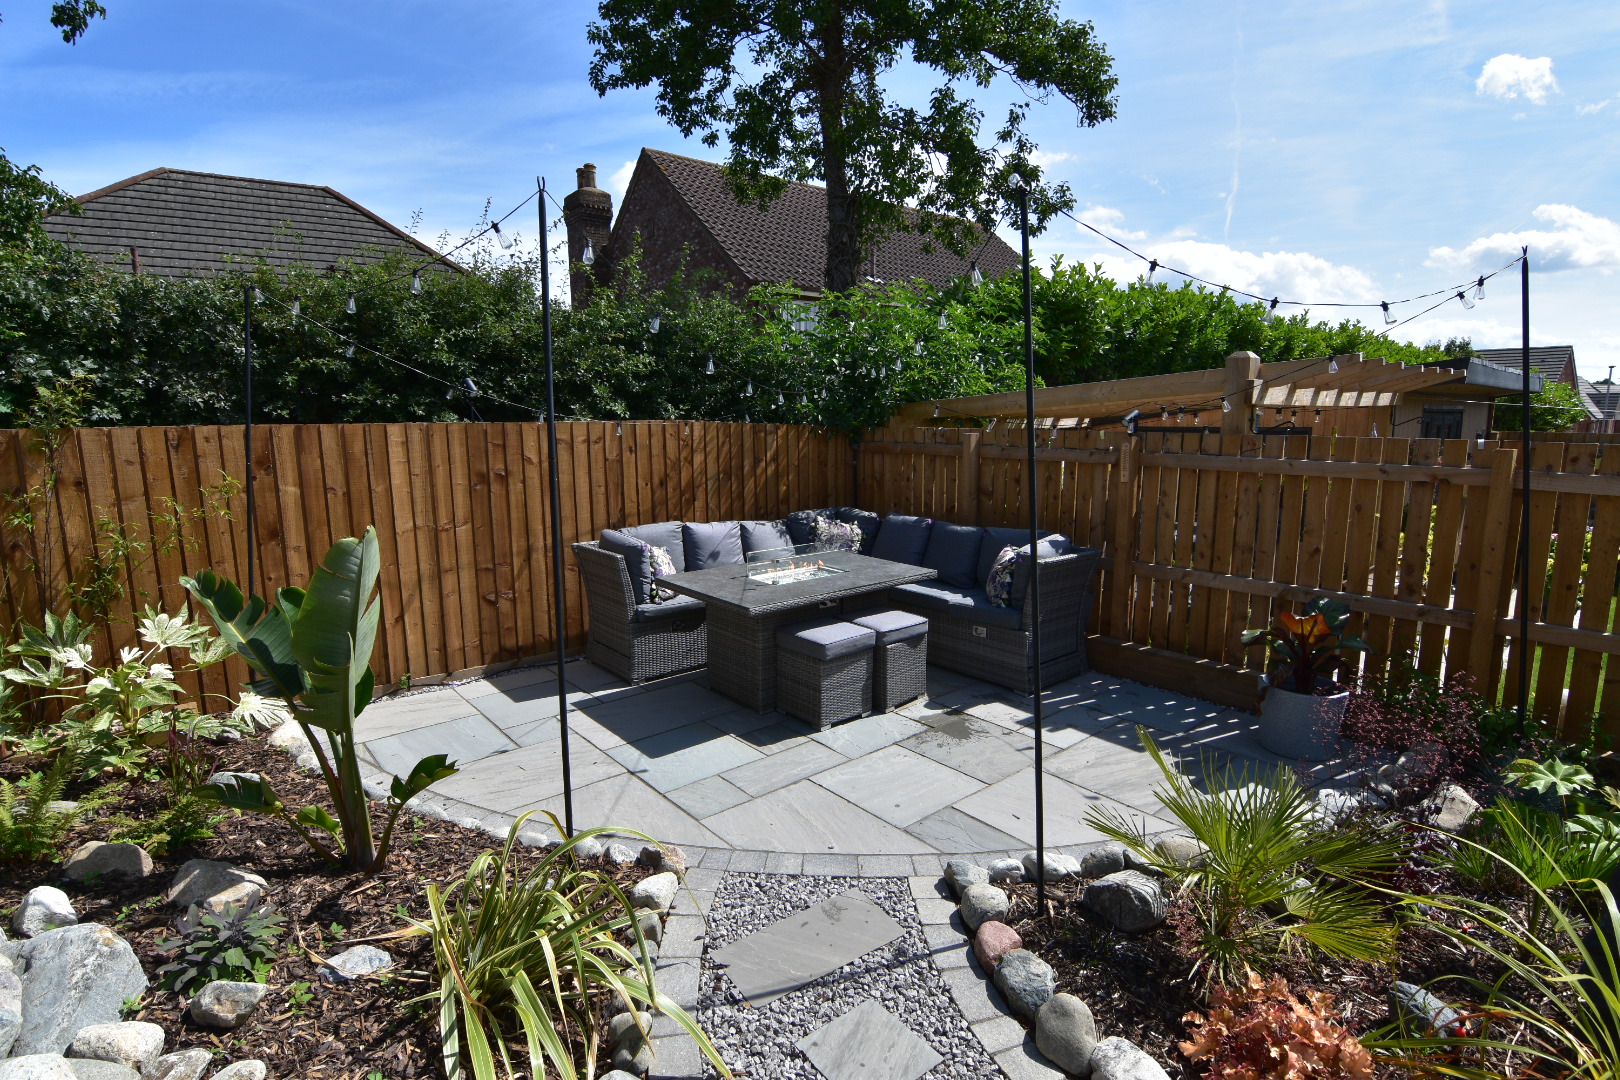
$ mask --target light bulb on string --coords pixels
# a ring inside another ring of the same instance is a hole
[[[410,290],[413,295],[420,295],[423,287],[420,269],[413,272]]]
[[[1465,291],[1459,291],[1455,296],[1461,303],[1464,308],[1471,310],[1476,306],[1473,300],[1470,299]]]
[[[1483,300],[1485,284],[1485,278],[1482,274],[1478,279],[1476,283],[1474,297],[1475,301]]]
[[[352,341],[347,344],[345,351],[345,356],[348,358],[353,358],[355,351],[355,345]]]
[[[1176,416],[1176,421],[1179,425],[1185,422],[1186,410],[1183,408],[1178,408]]]
[[[948,318],[946,313],[942,311],[939,316],[937,325],[940,330],[944,330],[948,328]]]
[[[902,371],[903,363],[899,357],[896,357],[893,367],[893,373],[898,374]]]
[[[1390,306],[1388,302],[1381,302],[1380,306],[1382,310],[1384,321],[1386,325],[1394,325],[1397,321],[1395,314],[1390,310]]]
[[[581,262],[587,266],[593,266],[596,257],[591,239],[587,236],[581,256]]]
[[[1313,419],[1313,423],[1320,424],[1322,417],[1322,410],[1317,408]]]
[[[506,250],[510,250],[517,242],[515,238],[507,236],[500,228],[499,222],[492,222],[490,226],[490,230],[494,235],[501,249]]]
[[[1201,413],[1196,411],[1193,415],[1193,424],[1196,426],[1201,426]]]
[[[970,281],[973,286],[977,287],[982,285],[984,281],[984,276],[978,267],[975,260],[970,263]]]
[[[615,428],[616,428],[615,434],[622,437],[623,433],[622,422],[616,422]]]
[[[940,405],[936,402],[933,407],[933,417],[937,419],[940,415]]]
[[[913,352],[915,356],[920,357],[923,355],[923,345],[920,340],[915,343]]]
[[[779,390],[777,400],[777,404],[781,405],[785,404],[785,397]]]
[[[1276,316],[1276,312],[1279,302],[1279,298],[1275,297],[1270,301],[1269,306],[1262,315],[1263,322],[1269,325],[1275,322]]]
[[[253,298],[255,303],[263,303],[265,298],[263,293],[256,287],[253,290]]]
[[[712,355],[707,355],[704,369],[704,373],[710,375],[715,374],[715,366]]]
[[[651,319],[649,325],[650,332],[655,334],[659,332],[661,325],[661,317],[655,314]]]
[[[1156,259],[1150,260],[1148,272],[1146,278],[1146,282],[1151,284],[1153,280],[1159,265]]]
[[[356,297],[352,291],[348,296],[345,308],[346,314],[355,314],[357,310]]]
[[[754,388],[750,379],[746,384],[744,392],[744,396],[753,396],[754,392]]]
[[[291,313],[294,318],[298,318],[301,313],[301,303],[300,299],[295,297],[291,307]]]
[[[1169,411],[1167,406],[1161,406],[1161,416],[1160,418],[1162,422],[1168,422],[1170,418]]]
[[[1340,367],[1336,359],[1336,358],[1330,358],[1327,370],[1329,374],[1338,374]]]
[[[1223,413],[1229,413],[1232,411],[1232,407],[1227,398],[1223,397],[1221,399],[1221,408]]]

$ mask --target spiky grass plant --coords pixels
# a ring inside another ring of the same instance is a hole
[[[1137,732],[1165,780],[1155,792],[1163,807],[1203,848],[1202,856],[1189,865],[1167,857],[1153,846],[1141,819],[1131,820],[1112,808],[1089,811],[1084,820],[1103,834],[1121,842],[1180,887],[1194,914],[1194,973],[1211,983],[1244,986],[1249,968],[1269,975],[1284,960],[1312,947],[1334,957],[1375,961],[1387,958],[1394,942],[1394,926],[1362,883],[1392,873],[1403,849],[1401,837],[1355,825],[1331,826],[1322,821],[1314,801],[1287,768],[1256,772],[1208,769],[1210,792],[1204,793],[1170,763],[1145,728]]]
[[[597,1019],[605,997],[616,998],[632,1009],[644,1005],[673,1018],[695,1041],[723,1077],[731,1076],[712,1044],[689,1014],[654,988],[654,965],[627,896],[607,873],[582,866],[573,851],[580,840],[609,831],[601,828],[576,833],[520,876],[513,860],[518,833],[531,814],[513,824],[502,853],[487,852],[477,857],[462,878],[444,890],[428,884],[429,921],[414,922],[414,933],[432,935],[439,980],[439,990],[416,1000],[437,1002],[446,1080],[497,1080],[496,1060],[505,1076],[516,1076],[509,1045],[521,1036],[527,1045],[529,1073],[574,1080],[582,1074],[575,1050],[582,1047],[583,1074],[592,1077],[600,1041]],[[615,832],[656,843],[649,837],[615,828]],[[554,815],[546,814],[560,835],[564,831]]]

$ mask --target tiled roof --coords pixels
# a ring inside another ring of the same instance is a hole
[[[1595,384],[1583,378],[1579,378],[1577,384],[1589,412],[1594,419],[1613,419],[1620,415],[1620,389],[1604,384]]]
[[[1530,351],[1531,370],[1549,381],[1561,381],[1566,364],[1573,364],[1573,346],[1554,346],[1532,347]],[[1522,348],[1505,348],[1501,349],[1474,349],[1474,355],[1495,364],[1518,371],[1522,371]]]
[[[825,286],[827,199],[824,187],[794,182],[767,210],[738,202],[719,164],[646,148],[642,156],[660,169],[746,277],[755,282],[792,283],[809,292],[820,292]],[[895,232],[886,237],[868,258],[861,275],[891,282],[920,278],[932,285],[943,286],[968,274],[969,260],[954,255],[936,240],[931,246],[920,233]],[[1021,264],[1017,253],[992,233],[969,254],[987,278],[1015,270]]]
[[[278,267],[298,262],[324,269],[346,259],[361,263],[374,261],[380,253],[404,249],[431,257],[438,253],[330,187],[159,168],[80,197],[83,216],[54,215],[44,218],[45,231],[58,239],[115,264],[130,265],[130,247],[138,247],[141,272],[177,276],[220,270],[230,265],[226,257],[264,258]]]

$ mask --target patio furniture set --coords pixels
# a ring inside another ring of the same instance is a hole
[[[761,712],[777,707],[820,726],[895,707],[924,693],[927,662],[1027,694],[1033,689],[1035,609],[1039,606],[1042,678],[1051,683],[1087,670],[1085,637],[1099,550],[1073,547],[1062,534],[1043,533],[1038,546],[1040,604],[1028,603],[1030,572],[1027,530],[982,527],[841,507],[798,512],[776,521],[663,522],[601,532],[600,540],[572,545],[584,580],[590,623],[587,658],[629,681],[640,682],[707,666],[711,688]]]

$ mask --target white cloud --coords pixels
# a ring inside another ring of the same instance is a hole
[[[610,176],[608,182],[609,186],[608,190],[614,195],[617,203],[622,203],[626,193],[628,185],[635,168],[636,160],[628,160]]]
[[[1044,170],[1058,164],[1075,160],[1075,156],[1067,152],[1036,150],[1030,154],[1030,161]]]
[[[1620,100],[1620,95],[1616,95],[1616,97],[1602,100],[1595,103],[1576,106],[1576,112],[1580,115],[1594,115]]]
[[[1565,204],[1545,204],[1534,208],[1533,217],[1548,224],[1548,228],[1495,233],[1475,240],[1460,249],[1443,246],[1431,249],[1427,265],[1434,266],[1491,269],[1517,255],[1522,247],[1529,245],[1533,269],[1541,270],[1598,269],[1607,273],[1620,268],[1620,223]]]
[[[1077,218],[1114,237],[1125,240],[1141,240],[1146,238],[1147,233],[1128,230],[1124,226],[1125,215],[1121,210],[1112,207],[1091,205],[1076,214]],[[1094,234],[1081,230],[1088,236]]]
[[[1486,62],[1476,82],[1476,94],[1505,100],[1523,97],[1537,105],[1545,104],[1549,94],[1561,92],[1553,72],[1553,60],[1549,57],[1530,58],[1509,53],[1496,56]]]

